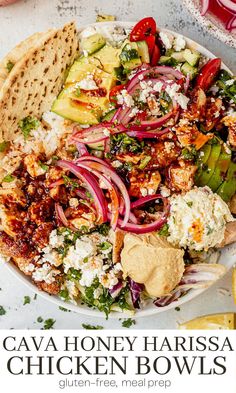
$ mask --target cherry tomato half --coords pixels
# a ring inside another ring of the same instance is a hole
[[[217,76],[217,75],[221,68],[221,60],[220,58],[217,58],[210,60],[202,67],[198,76],[197,77],[196,82],[196,86],[200,87],[201,88],[205,91],[206,91],[210,88],[214,81]]]
[[[110,92],[109,94],[109,98],[110,102],[115,104],[116,108],[117,107],[119,106],[117,102],[117,96],[120,92],[122,90],[127,86],[123,84],[124,85],[118,85],[113,87]]]
[[[156,33],[156,24],[155,20],[151,17],[148,17],[141,20],[135,25],[130,34],[130,41],[133,42],[145,40],[148,36],[153,35]]]
[[[151,59],[151,66],[153,66],[157,65],[158,62],[160,58],[160,50],[159,46],[155,44],[155,45]]]
[[[151,58],[152,55],[154,50],[156,38],[154,35],[153,35],[146,37],[145,40],[148,46],[150,58]]]

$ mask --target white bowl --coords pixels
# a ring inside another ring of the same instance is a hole
[[[223,23],[213,15],[211,15],[207,13],[206,15],[202,16],[200,12],[201,6],[201,0],[183,0],[183,2],[191,13],[208,33],[212,34],[214,37],[220,40],[226,44],[232,47],[236,48],[236,33],[234,33],[227,31]]]
[[[72,311],[91,316],[104,318],[104,313],[89,308],[85,305],[75,305],[70,303],[66,303],[56,296],[50,295],[45,292],[40,291],[31,281],[28,277],[23,274],[14,264],[6,263],[5,266],[24,284],[36,293],[45,299],[51,301],[59,306],[64,307]],[[184,296],[168,306],[161,308],[159,308],[153,305],[151,300],[144,309],[138,310],[135,315],[137,317],[142,317],[159,313],[178,307],[187,302],[188,302],[204,292],[207,289],[202,289],[198,290],[191,290]],[[221,252],[221,256],[219,262],[223,264],[226,267],[227,271],[235,264],[236,244],[234,244],[224,248]],[[120,26],[129,29],[136,23],[134,22],[121,22],[117,21],[115,22],[101,22],[90,25],[101,29],[105,29],[110,26]],[[215,56],[208,50],[189,38],[185,37],[188,46],[201,52],[206,58],[214,58]],[[120,318],[125,316],[125,313],[112,312],[109,318]],[[162,30],[170,33],[175,36],[178,36],[178,34],[169,30],[163,29]],[[230,71],[224,64],[221,66],[230,72]],[[79,31],[81,31],[88,26],[86,26]]]

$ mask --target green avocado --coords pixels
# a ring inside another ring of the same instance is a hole
[[[222,151],[218,160],[213,174],[210,180],[207,185],[211,188],[214,193],[224,181],[225,179],[226,174],[230,165],[231,159],[231,153],[227,153],[223,148]]]
[[[211,152],[211,144],[205,144],[201,149],[199,152],[198,160],[197,160],[196,164],[198,167],[198,169],[195,178],[196,185],[202,173],[204,166],[208,160]]]
[[[231,162],[228,169],[225,181],[224,181],[216,191],[217,193],[225,202],[229,202],[233,195],[235,194],[236,190],[236,163],[232,162]]]
[[[197,182],[198,187],[199,186],[203,186],[207,185],[211,178],[213,174],[219,158],[221,151],[221,145],[219,144],[214,144],[212,146],[210,155],[206,163],[203,167],[202,173]]]

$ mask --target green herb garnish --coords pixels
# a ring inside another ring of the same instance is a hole
[[[37,322],[40,323],[44,322],[43,321],[43,318],[41,316],[37,318]]]
[[[56,321],[51,318],[48,319],[44,321],[44,325],[43,330],[46,330],[53,329],[53,327]]]
[[[166,238],[169,234],[169,227],[167,223],[166,222],[158,232],[159,235],[162,236],[166,236]]]
[[[193,206],[193,202],[189,201],[190,202],[186,202],[189,207],[191,208]]]
[[[9,60],[6,65],[6,66],[8,73],[10,73],[14,66],[14,63]]]
[[[182,151],[182,158],[185,160],[194,160],[196,157],[198,153],[195,147],[193,146],[190,148],[184,148]]]
[[[144,169],[148,164],[152,158],[151,156],[148,156],[144,157],[141,161],[140,166],[139,164],[139,169]]]
[[[9,183],[15,180],[15,176],[9,174],[7,175],[3,178],[2,182],[6,182]]]
[[[69,293],[67,289],[64,289],[59,292],[59,297],[64,301],[68,301],[69,299]]]
[[[37,119],[30,116],[28,116],[23,119],[19,121],[18,125],[22,132],[25,140],[27,140],[30,135],[31,130],[37,129],[39,127],[40,123]]]
[[[81,271],[78,270],[74,268],[70,268],[67,273],[67,280],[74,280],[78,281],[80,280],[82,275]]]
[[[30,296],[24,296],[24,300],[23,305],[30,304],[31,300]]]
[[[68,176],[64,175],[63,174],[64,183],[66,186],[71,187],[72,191],[73,190],[79,187],[79,185],[77,181],[75,180],[70,179]]]
[[[84,329],[89,330],[100,330],[104,329],[103,326],[99,325],[94,326],[96,325],[84,324],[83,322],[82,326]]]
[[[40,161],[39,160],[39,164],[41,168],[45,171],[48,171],[49,167],[49,166],[45,164]]]
[[[125,319],[122,323],[122,326],[126,328],[129,328],[136,323],[134,319],[128,318],[129,319]]]
[[[1,316],[6,314],[6,310],[2,307],[4,306],[0,306],[0,316]]]

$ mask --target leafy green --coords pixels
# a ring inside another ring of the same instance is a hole
[[[43,330],[46,330],[53,329],[53,327],[56,321],[54,319],[50,318],[44,321],[44,325]]]
[[[30,304],[31,300],[30,296],[24,296],[24,301],[23,305]]]
[[[7,175],[3,178],[2,182],[6,182],[9,183],[15,180],[15,176],[9,174]]]
[[[104,242],[102,242],[99,246],[100,249],[104,251],[104,250],[108,250],[109,249],[112,247],[112,244],[106,241]]]
[[[0,306],[0,316],[1,316],[6,314],[6,310],[2,307],[4,306]]]
[[[83,322],[82,326],[84,329],[91,330],[100,330],[104,329],[103,326],[99,325],[95,325],[85,324]]]
[[[96,231],[102,235],[105,236],[107,236],[109,232],[110,228],[109,224],[105,223],[103,224],[102,224],[96,228]]]
[[[64,289],[59,292],[59,297],[64,301],[68,301],[69,299],[69,293],[67,289]]]
[[[125,319],[122,323],[122,326],[126,328],[129,328],[136,323],[134,319],[128,318],[129,319]]]
[[[71,187],[72,191],[73,190],[79,187],[78,181],[71,179],[67,176],[65,175],[63,175],[64,183],[65,185]]]
[[[225,70],[221,70],[219,76],[217,83],[218,86],[220,90],[220,94],[224,96],[224,97],[234,101],[236,104],[236,79]],[[233,80],[235,81],[231,84],[229,84],[226,82]]]
[[[27,140],[30,135],[31,130],[37,129],[39,127],[40,123],[36,118],[29,116],[28,116],[23,119],[19,121],[18,125],[22,132],[25,140]]]

